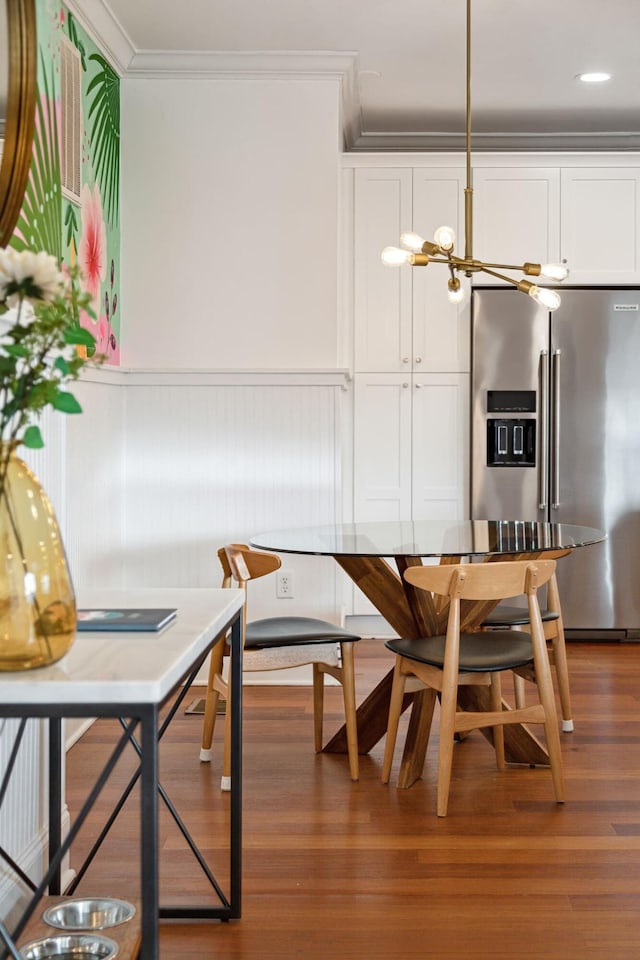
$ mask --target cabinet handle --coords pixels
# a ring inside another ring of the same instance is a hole
[[[403,388],[408,388],[409,384],[408,382],[403,382],[402,385]]]
[[[420,383],[416,383],[415,386],[416,389],[420,389],[422,386],[422,384]]]
[[[404,357],[403,356],[402,361],[404,364],[408,364],[409,363],[409,359],[408,357]]]
[[[417,363],[421,363],[422,361],[422,360],[421,356],[417,356],[415,359],[416,364]]]

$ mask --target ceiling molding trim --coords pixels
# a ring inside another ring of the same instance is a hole
[[[92,37],[110,61],[114,69],[120,76],[124,75],[136,52],[135,48],[127,33],[113,14],[105,0],[65,0],[65,4],[70,12],[79,23]]]
[[[472,151],[478,151],[636,151],[640,149],[640,131],[622,132],[535,133],[475,133],[472,138]],[[465,151],[467,136],[463,133],[399,133],[387,132],[369,133],[365,131],[353,142],[352,151],[388,151],[411,150],[424,152]]]
[[[185,78],[199,77],[245,79],[264,77],[279,79],[340,79],[353,70],[357,55],[353,53],[268,51],[229,52],[223,51],[181,51],[141,50],[136,52],[128,66],[127,77],[161,78],[169,76]]]
[[[341,78],[341,90],[340,117],[343,136],[343,150],[351,150],[361,137],[362,133],[362,113],[360,100],[358,79],[359,73],[357,55],[354,55],[348,68],[343,70]]]

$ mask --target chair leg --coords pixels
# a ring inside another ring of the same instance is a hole
[[[448,801],[453,755],[455,728],[455,715],[457,707],[457,682],[446,683],[446,679],[443,675],[443,689],[441,693],[440,728],[440,738],[438,768],[437,801],[437,816],[442,817],[447,816]]]
[[[391,693],[382,772],[382,783],[386,784],[389,782],[399,723],[402,710],[406,680],[405,675],[401,672],[402,658],[398,655],[396,659]]]
[[[322,750],[323,726],[324,692],[324,674],[317,663],[313,663],[312,667],[313,673],[313,705],[314,727],[314,742],[315,752],[318,753]]]
[[[201,762],[209,762],[211,758],[211,746],[213,738],[217,712],[217,708],[220,694],[216,686],[216,679],[221,676],[225,642],[223,638],[211,652],[206,695],[200,756]]]
[[[515,707],[519,709],[526,707],[526,699],[525,690],[526,690],[524,678],[514,673],[513,677],[515,700]]]
[[[504,770],[505,764],[504,731],[502,724],[498,724],[492,727],[493,742],[496,758],[496,762],[498,770]],[[496,672],[491,674],[490,699],[491,710],[495,712],[502,712],[502,699],[501,680],[500,673]],[[523,679],[514,675],[514,680],[520,680],[524,683]]]
[[[564,633],[561,618],[557,623],[557,631],[552,639],[552,645],[553,659],[555,667],[557,684],[561,707],[562,719],[562,731],[567,732],[572,732],[574,728],[572,717],[569,676]]]
[[[342,680],[345,720],[347,739],[349,764],[351,780],[356,782],[359,778],[359,764],[355,688],[354,647],[354,643],[346,642],[341,644]]]
[[[534,646],[536,684],[538,688],[540,700],[544,708],[545,715],[544,726],[556,801],[564,803],[564,784],[562,768],[562,758],[554,691],[551,679],[551,674],[548,659],[546,655],[546,642],[544,648],[544,661],[541,655],[537,655]]]
[[[561,706],[562,718],[562,731],[571,732],[574,728],[572,717],[569,676],[566,652],[564,628],[556,573],[548,583],[548,601],[549,607],[558,613],[558,619],[555,623],[555,630],[551,640],[553,658],[556,674],[556,679]]]

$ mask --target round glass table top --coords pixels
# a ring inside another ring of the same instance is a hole
[[[254,547],[276,552],[340,556],[377,556],[382,557],[401,556],[424,557],[471,556],[523,553],[575,548],[606,540],[606,532],[594,528],[561,523],[508,520],[474,520],[452,526],[440,525],[432,521],[387,521],[350,523],[266,532],[252,537],[250,543]]]

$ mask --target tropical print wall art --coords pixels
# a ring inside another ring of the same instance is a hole
[[[46,250],[68,265],[79,264],[85,289],[91,293],[95,319],[84,313],[80,320],[96,337],[96,351],[106,355],[108,363],[118,365],[120,361],[120,187],[120,92],[119,77],[91,38],[67,9],[56,0],[36,0],[38,40],[38,98],[32,162],[24,203],[11,245],[19,249]],[[64,36],[79,53],[81,85],[81,152],[79,197],[71,199],[62,189],[61,166],[61,47]]]

